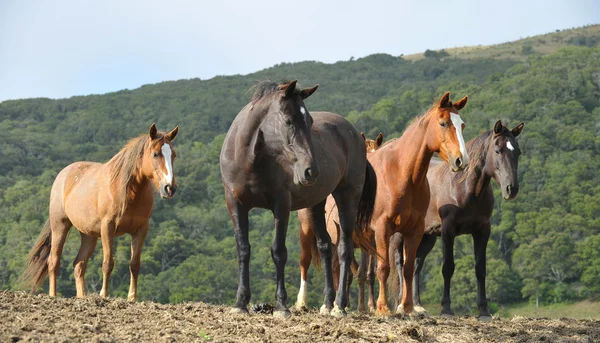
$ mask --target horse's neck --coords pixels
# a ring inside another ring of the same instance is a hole
[[[404,157],[400,167],[404,175],[411,179],[413,184],[421,184],[425,181],[430,162],[434,152],[428,148],[426,140],[426,127],[420,126],[418,122],[417,122],[412,125],[399,140],[397,148]]]
[[[240,114],[242,121],[237,129],[237,136],[235,140],[236,150],[236,160],[240,162],[249,160],[254,161],[254,150],[253,152],[256,135],[266,116],[268,108],[266,108],[260,100],[257,104],[248,104]]]
[[[466,178],[464,182],[466,188],[467,194],[476,196],[477,198],[490,184],[492,176],[488,170],[487,165],[487,154],[485,158],[471,161],[472,165],[468,167],[474,169],[470,171],[462,171],[468,173]]]

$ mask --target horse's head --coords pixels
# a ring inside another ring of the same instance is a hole
[[[376,151],[381,145],[383,141],[384,137],[382,133],[380,132],[376,138],[375,140],[368,139],[364,134],[364,132],[361,132],[361,135],[365,142],[367,153],[370,153]]]
[[[175,138],[178,132],[178,127],[167,133],[157,131],[155,124],[152,124],[149,131],[148,145],[144,150],[144,154],[142,157],[142,165],[141,170],[142,174],[151,180],[159,192],[162,198],[171,198],[175,194],[177,187],[173,170],[173,164],[176,154],[172,147],[172,142]]]
[[[272,100],[267,106],[267,113],[259,130],[255,143],[255,155],[259,154],[259,150],[265,146],[269,150],[277,154],[279,159],[292,167],[294,184],[309,186],[317,180],[319,173],[319,167],[315,159],[311,133],[313,120],[303,101],[316,91],[319,85],[301,90],[296,88],[297,80],[278,85]]]
[[[427,139],[429,148],[434,151],[438,152],[439,156],[448,163],[453,171],[458,171],[464,169],[470,163],[462,133],[464,128],[464,124],[458,112],[466,105],[468,97],[467,96],[453,104],[449,98],[450,94],[446,92],[439,102],[430,110],[430,114],[427,131]]]
[[[523,122],[510,130],[506,127],[502,125],[501,121],[497,121],[494,127],[492,139],[487,156],[486,166],[493,169],[488,171],[501,187],[504,199],[509,200],[514,199],[517,195],[519,190],[518,177],[518,159],[521,153],[516,137],[520,134],[524,126]]]

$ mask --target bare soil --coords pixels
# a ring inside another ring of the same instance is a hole
[[[317,311],[299,312],[293,310],[293,316],[288,320],[276,319],[269,314],[231,315],[228,307],[212,305],[200,302],[166,305],[149,302],[129,303],[122,299],[104,299],[92,295],[85,299],[51,298],[46,295],[31,295],[21,292],[0,291],[0,342],[265,342],[435,342],[600,342],[600,320],[536,319],[517,317],[510,319],[495,319],[490,323],[481,323],[472,317],[458,317],[454,320],[446,320],[433,317],[415,320],[408,320],[394,317],[385,319],[351,312],[346,318],[338,319],[319,315]]]

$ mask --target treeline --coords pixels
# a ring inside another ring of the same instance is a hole
[[[452,92],[454,100],[468,94],[470,102],[461,114],[467,125],[465,133],[467,140],[492,127],[499,118],[512,126],[525,121],[525,128],[518,141],[523,152],[519,167],[521,192],[515,201],[507,202],[497,196],[491,239],[488,249],[488,297],[496,305],[527,300],[549,303],[600,296],[600,184],[600,47],[569,47],[547,56],[532,56],[524,62],[509,60],[440,58],[438,54],[413,63],[385,53],[331,65],[315,62],[283,64],[246,76],[217,77],[210,80],[190,79],[144,86],[136,90],[58,100],[36,99],[0,102],[0,241],[0,289],[15,289],[29,250],[47,217],[48,199],[52,182],[60,169],[77,160],[107,161],[128,139],[144,133],[153,121],[162,131],[180,125],[180,133],[173,144],[178,156],[174,166],[179,188],[173,201],[157,200],[143,254],[139,290],[141,299],[168,302],[194,300],[232,304],[237,286],[237,261],[233,231],[225,205],[218,162],[223,137],[234,117],[253,95],[247,91],[258,80],[298,79],[305,87],[317,83],[322,86],[307,102],[308,110],[329,110],[346,116],[371,138],[381,131],[388,138],[399,136],[413,117],[421,113],[446,90]],[[275,292],[275,269],[269,252],[273,234],[272,214],[257,210],[251,212],[252,278],[253,301],[273,301]],[[469,312],[476,308],[472,242],[466,237],[457,240],[453,300],[454,308]],[[423,278],[425,303],[438,303],[441,297],[441,250],[438,245],[427,259]],[[299,281],[298,221],[293,214],[287,241],[289,257],[286,275],[290,304],[294,303]],[[116,263],[111,282],[113,295],[126,296],[129,280],[129,237],[116,239]],[[64,297],[75,295],[72,263],[79,246],[79,237],[73,229],[64,251],[58,290]],[[99,246],[86,273],[88,291],[100,291],[102,254]],[[322,300],[322,278],[313,271],[309,284],[311,305],[317,306]]]

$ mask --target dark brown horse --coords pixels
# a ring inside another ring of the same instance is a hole
[[[309,221],[301,220],[309,217],[302,212],[309,211],[303,209],[298,212],[300,220],[300,237],[301,247],[300,260],[301,282],[296,304],[296,308],[301,309],[307,308],[308,299],[307,296],[307,280],[309,268],[312,260],[318,267],[320,262],[317,246],[317,240]],[[339,282],[339,261],[336,253],[340,235],[340,224],[337,207],[334,199],[332,195],[328,196],[325,208],[326,220],[326,227],[334,248],[332,257],[333,279],[336,292]],[[366,312],[366,307],[364,301],[364,285],[366,281],[366,267],[359,268],[354,257],[352,263],[352,272],[357,272],[359,281],[359,290],[358,307],[359,311]],[[371,248],[371,237],[362,235],[354,234],[353,241],[354,248],[359,248],[365,252],[366,256],[370,256],[375,253],[374,248]],[[360,133],[365,142],[367,153],[377,150],[383,141],[383,134],[381,133],[377,136],[375,140],[367,139],[363,133]],[[352,280],[352,274],[349,274],[348,289]],[[326,311],[325,306],[321,310]]]
[[[325,272],[325,305],[332,315],[344,315],[348,295],[344,292],[338,292],[333,309],[334,293],[331,268],[331,242],[325,226],[324,208],[327,196],[332,193],[340,209],[341,229],[340,242],[338,250],[342,263],[341,274],[346,276],[350,270],[352,254],[352,234],[356,225],[362,231],[367,231],[375,200],[376,180],[372,168],[366,159],[365,143],[353,125],[339,115],[326,112],[309,113],[303,101],[315,91],[317,86],[299,91],[295,81],[279,84],[267,82],[258,85],[252,101],[237,115],[228,132],[221,151],[220,164],[227,205],[235,231],[239,264],[239,283],[236,302],[232,312],[247,312],[247,305],[250,299],[249,266],[250,254],[248,214],[249,210],[256,207],[272,210],[275,220],[275,237],[271,250],[276,269],[277,284],[275,316],[286,317],[290,315],[284,281],[284,268],[287,261],[287,252],[285,241],[290,211],[306,208],[304,220],[308,221],[316,234]],[[341,277],[338,289],[346,289],[347,277]]]
[[[453,104],[449,99],[449,93],[446,93],[427,113],[413,121],[400,138],[389,141],[376,151],[368,155],[368,159],[372,164],[377,176],[377,197],[371,226],[375,231],[375,239],[378,257],[377,275],[380,287],[376,313],[380,315],[389,315],[390,311],[386,299],[386,284],[390,269],[388,251],[390,236],[398,231],[405,238],[404,251],[406,263],[402,272],[405,278],[404,287],[411,293],[415,254],[424,232],[426,215],[430,200],[429,187],[426,176],[432,156],[436,152],[456,171],[460,170],[468,164],[469,160],[462,135],[463,123],[458,113],[467,103],[467,96]],[[404,296],[397,312],[409,314],[413,311],[412,297]]]
[[[167,133],[157,131],[156,126],[152,124],[149,133],[133,139],[107,163],[85,162],[76,162],[63,169],[56,178],[51,189],[49,212],[49,218],[30,254],[28,266],[23,276],[25,281],[31,285],[34,290],[40,287],[48,273],[50,277],[49,296],[56,296],[56,281],[60,267],[60,260],[65,240],[70,229],[74,225],[81,233],[81,243],[79,252],[74,262],[74,269],[77,297],[85,296],[85,273],[88,261],[95,249],[98,238],[101,238],[104,257],[102,266],[103,274],[103,285],[100,293],[101,297],[107,297],[110,277],[114,265],[113,254],[113,237],[128,234],[132,235],[130,268],[131,278],[128,300],[133,301],[137,300],[137,280],[140,268],[140,259],[141,251],[149,226],[149,220],[153,209],[154,195],[153,185],[157,188],[162,198],[171,198],[177,189],[172,165],[176,155],[171,144],[178,132],[178,127]]]
[[[431,200],[425,221],[425,233],[417,252],[413,294],[414,302],[423,311],[420,300],[419,275],[426,257],[435,244],[437,235],[442,237],[444,261],[443,265],[444,289],[442,301],[442,317],[454,316],[450,304],[450,282],[455,268],[453,249],[454,240],[457,235],[471,234],[473,238],[476,276],[477,280],[477,300],[480,321],[492,320],[487,304],[485,289],[486,263],[486,249],[490,234],[490,223],[494,202],[494,198],[490,180],[494,179],[501,187],[503,198],[507,200],[516,198],[519,189],[517,176],[518,160],[521,153],[516,138],[521,132],[524,126],[523,122],[510,130],[497,121],[492,131],[480,135],[467,143],[467,149],[471,162],[466,170],[458,173],[451,173],[446,165],[437,160],[432,161],[427,175],[431,191]],[[395,252],[395,258],[398,270],[401,270],[402,258],[398,248]],[[392,247],[401,245],[401,237],[395,236]]]

